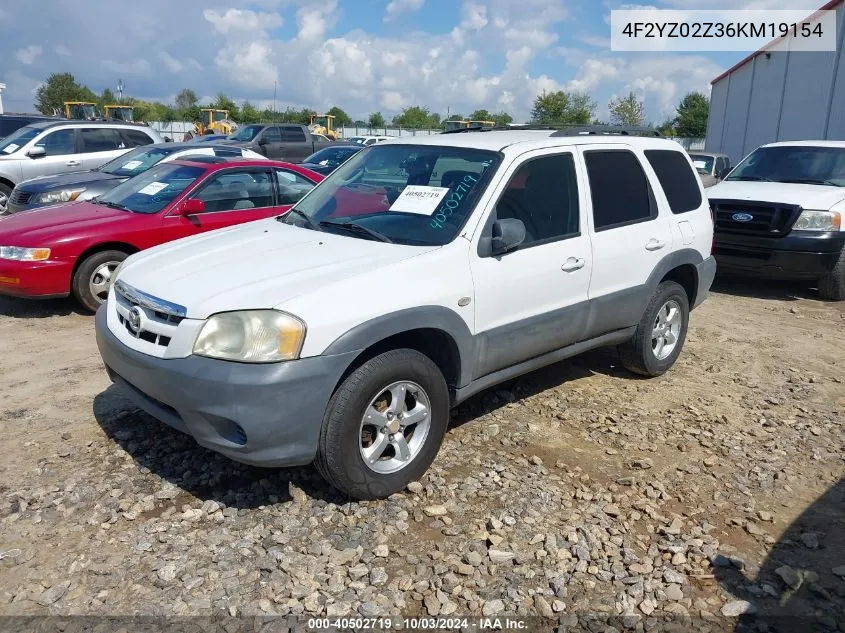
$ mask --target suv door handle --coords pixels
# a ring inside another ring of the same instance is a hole
[[[66,162],[67,167],[68,166],[72,166],[71,167],[80,165],[80,162],[77,160],[70,160]]]
[[[561,270],[565,272],[573,272],[583,268],[585,264],[585,260],[582,258],[577,258],[571,257],[561,266]]]
[[[666,244],[666,242],[655,238],[651,238],[645,245],[646,250],[655,251],[663,248]]]

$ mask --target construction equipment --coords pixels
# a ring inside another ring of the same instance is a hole
[[[98,114],[96,108],[96,104],[91,102],[72,101],[64,102],[65,116],[67,119],[82,120],[94,120],[98,118]]]
[[[202,116],[202,120],[195,123],[194,128],[195,135],[199,136],[209,134],[222,134],[229,135],[238,129],[238,124],[229,119],[229,113],[227,110],[208,108],[201,109]]]
[[[448,132],[461,129],[488,129],[496,126],[496,122],[492,121],[472,120],[449,120],[444,123],[445,131]]]
[[[312,114],[310,118],[309,131],[313,134],[321,134],[335,141],[341,136],[335,129],[334,124],[335,116],[326,114]]]
[[[124,105],[103,105],[104,115],[104,119],[108,120],[112,119],[131,123],[135,122],[134,117],[134,109],[132,106]]]

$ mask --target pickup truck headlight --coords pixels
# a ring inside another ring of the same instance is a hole
[[[299,357],[306,331],[305,324],[291,315],[275,310],[249,310],[215,314],[210,317],[202,327],[194,344],[193,353],[197,355],[226,360],[253,363],[268,363],[295,359]]]
[[[841,214],[835,211],[803,210],[793,226],[793,230],[808,231],[838,231],[841,227]]]
[[[64,202],[74,201],[87,190],[84,188],[77,188],[75,189],[67,189],[56,191],[45,192],[37,195],[35,198],[35,203],[48,204],[52,204]]]
[[[49,248],[27,248],[11,246],[0,246],[0,259],[18,261],[43,261],[49,259],[51,251]]]
[[[109,280],[109,288],[111,289],[117,281],[125,264],[125,259],[119,263],[119,265],[112,274]]]

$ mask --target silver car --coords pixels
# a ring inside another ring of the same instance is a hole
[[[59,120],[34,122],[19,129],[0,141],[0,214],[4,213],[9,196],[17,183],[39,177],[95,168],[138,146],[162,142],[158,133],[147,127],[129,124]]]
[[[716,184],[722,180],[731,171],[732,167],[730,163],[730,159],[726,154],[691,150],[688,153],[702,181],[703,186],[707,188]]]

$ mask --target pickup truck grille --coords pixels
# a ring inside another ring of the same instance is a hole
[[[713,199],[709,201],[713,210],[716,232],[739,234],[764,235],[772,237],[782,236],[788,233],[800,214],[801,208],[797,205],[786,205],[758,202]]]
[[[167,347],[179,324],[184,318],[184,308],[150,296],[119,281],[115,285],[116,310],[118,321],[127,331],[132,336],[158,346]]]
[[[22,191],[16,188],[15,188],[12,193],[9,200],[10,203],[22,205],[28,204],[33,194],[29,192]]]

